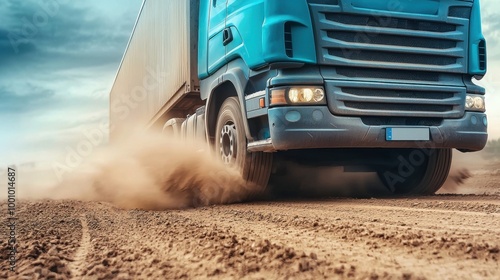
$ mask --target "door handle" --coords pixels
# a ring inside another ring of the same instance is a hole
[[[225,46],[230,43],[233,39],[233,37],[232,32],[230,28],[225,28],[223,31],[223,45]]]

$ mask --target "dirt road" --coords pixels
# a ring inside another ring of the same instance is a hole
[[[162,211],[130,210],[159,201],[182,190],[198,190],[213,203],[219,201],[210,190],[229,191],[239,181],[223,176],[200,176],[221,171],[208,160],[196,169],[178,168],[184,166],[192,166],[192,161],[178,162],[171,170],[183,172],[181,178],[175,171],[166,175],[161,170],[170,170],[156,161],[151,162],[151,153],[140,152],[159,172],[145,173],[131,181],[130,166],[124,166],[119,159],[97,169],[108,171],[104,175],[91,177],[100,184],[99,200],[104,198],[113,203],[77,199],[39,200],[40,193],[45,192],[47,197],[54,198],[54,193],[23,187],[18,188],[32,194],[34,199],[20,198],[15,209],[15,226],[7,222],[8,205],[5,200],[0,200],[0,208],[3,214],[0,232],[0,279],[250,279],[500,279],[500,162],[489,161],[482,165],[472,162],[470,158],[457,166],[476,166],[464,185],[448,184],[436,195],[427,197],[354,199],[350,198],[321,198],[276,200]],[[169,188],[160,188],[144,196],[144,186],[155,186],[153,181],[169,182]],[[16,237],[15,271],[10,271],[9,254],[13,254],[9,244]],[[81,180],[63,182],[62,189],[82,189]],[[351,190],[364,187],[364,179],[350,185]],[[306,186],[308,193],[321,182],[310,181]],[[348,189],[343,180],[327,178],[339,182],[341,189]],[[126,196],[105,196],[102,194],[121,194],[129,190]],[[451,175],[450,180],[460,181],[461,176]],[[141,165],[133,164],[133,170],[137,173]],[[151,170],[149,165],[143,164],[145,172]],[[28,174],[20,172],[20,178],[27,178]],[[88,178],[90,173],[82,173],[82,178]],[[198,160],[199,154],[195,153],[191,158]],[[180,185],[186,188],[173,188]]]
[[[236,278],[259,279],[337,279],[500,279],[500,195],[438,195],[433,197],[389,199],[333,199],[309,201],[288,201],[216,206],[188,210],[156,211],[121,210],[108,203],[69,201],[22,201],[16,213],[18,248],[16,273],[8,272],[6,265],[7,243],[5,238],[1,237],[2,267],[0,278],[41,279],[112,279],[232,279]]]

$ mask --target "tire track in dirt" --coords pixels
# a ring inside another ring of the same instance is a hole
[[[436,196],[422,198],[400,199],[333,199],[316,201],[262,202],[216,206],[192,209],[161,211],[123,210],[103,202],[54,201],[24,202],[19,212],[19,235],[22,239],[18,274],[0,272],[0,278],[15,279],[69,279],[336,279],[500,279],[500,220],[491,207],[499,200],[499,196],[470,197]],[[488,202],[488,208],[481,207],[481,198]],[[458,209],[451,212],[449,206]]]
[[[79,219],[82,227],[81,232],[81,238],[78,249],[76,251],[73,258],[73,262],[69,264],[69,268],[73,276],[80,279],[83,277],[83,271],[86,265],[86,259],[88,254],[91,249],[91,242],[89,230],[88,223],[85,213],[82,213]]]
[[[354,264],[358,267],[365,265],[369,267],[385,267],[389,269],[374,271],[379,275],[384,275],[392,271],[418,271],[419,267],[424,273],[419,276],[431,277],[439,275],[441,279],[466,278],[488,279],[492,272],[497,271],[493,279],[498,276],[498,225],[492,224],[493,229],[468,227],[462,228],[438,223],[432,228],[416,229],[412,222],[415,218],[412,210],[399,207],[395,209],[385,206],[374,210],[371,214],[364,211],[358,215],[350,215],[357,212],[357,207],[364,208],[365,200],[356,200],[356,202],[341,206],[327,203],[278,203],[243,205],[235,205],[210,209],[203,211],[184,211],[179,214],[200,222],[213,223],[231,228],[236,232],[250,232],[255,235],[268,236],[273,239],[298,243],[297,249],[321,249],[317,256],[332,258],[324,250],[340,253],[344,258],[333,258],[333,262],[340,261]],[[384,220],[389,215],[403,211],[401,215],[407,218],[395,228]],[[433,211],[425,212],[420,219],[432,221]],[[492,220],[493,216],[476,213],[482,219]],[[350,250],[367,253],[367,255],[349,255]],[[449,275],[441,273],[444,266],[454,272]],[[456,212],[454,220],[461,220],[460,212]],[[451,216],[451,214],[438,212],[443,215]],[[386,257],[393,255],[393,259]],[[484,260],[490,262],[485,265]]]
[[[400,278],[410,273],[404,269],[408,267],[421,266],[427,263],[414,258],[389,257],[383,252],[375,252],[366,244],[357,244],[348,240],[317,235],[314,230],[310,230],[303,228],[284,227],[275,223],[257,220],[241,218],[241,213],[232,211],[209,211],[203,213],[186,211],[179,214],[194,221],[208,225],[217,225],[220,230],[228,230],[233,234],[256,238],[261,237],[277,243],[293,246],[295,250],[300,250],[317,255],[318,259],[326,263],[327,278],[352,277],[357,279]],[[398,256],[398,251],[392,253]],[[394,271],[395,269],[404,271]]]
[[[315,203],[309,206],[307,210],[300,212],[309,217],[314,218],[323,216],[327,213],[336,216],[344,216],[367,223],[373,223],[373,216],[377,216],[384,221],[384,225],[388,225],[398,226],[402,228],[412,227],[413,229],[439,231],[445,232],[450,231],[461,231],[468,230],[470,234],[475,232],[486,233],[493,233],[500,234],[500,213],[495,213],[472,211],[466,211],[438,209],[396,205],[394,206],[371,204],[364,204],[365,201],[354,202],[330,201],[335,204],[321,203]],[[284,208],[293,211],[301,207],[299,202],[289,204],[280,204],[268,207],[264,206],[263,209],[271,211]],[[411,222],[407,220],[408,215],[412,217]],[[428,219],[432,215],[435,219]]]
[[[108,203],[90,203],[92,212],[89,216],[90,226],[90,234],[93,240],[92,249],[88,257],[83,274],[83,279],[179,279],[188,277],[188,279],[205,279],[208,273],[206,268],[199,265],[209,266],[210,260],[201,258],[196,260],[193,245],[199,239],[191,234],[193,230],[185,225],[185,218],[166,212],[145,211],[137,210],[125,210],[119,209]],[[214,259],[212,265],[216,264]]]
[[[327,224],[333,222],[325,217],[333,217],[349,227],[360,228],[376,232],[381,236],[401,235],[405,232],[407,241],[411,241],[411,236],[431,235],[431,239],[457,240],[453,243],[458,246],[460,250],[470,250],[466,247],[479,248],[483,251],[491,249],[495,252],[495,247],[500,245],[500,238],[498,238],[500,230],[500,220],[495,213],[459,211],[451,212],[442,212],[439,208],[435,211],[431,208],[424,211],[420,208],[405,207],[408,203],[400,203],[393,200],[359,200],[339,201],[335,200],[326,202],[300,203],[296,202],[288,204],[277,204],[262,206],[257,212],[261,211],[261,214],[270,213],[288,212],[297,213],[305,218]]]

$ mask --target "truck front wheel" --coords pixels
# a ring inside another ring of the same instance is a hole
[[[430,195],[439,190],[446,180],[448,176],[452,161],[452,149],[432,149],[428,150],[418,149],[412,149],[408,150],[402,150],[394,151],[390,156],[390,160],[396,164],[385,170],[378,171],[379,177],[391,193],[398,195]]]
[[[243,178],[248,182],[256,185],[263,189],[267,186],[272,166],[272,154],[260,152],[248,152],[247,147],[247,143],[242,116],[240,104],[236,97],[229,97],[223,103],[219,113],[216,128],[215,151],[225,164],[232,167],[238,168]]]

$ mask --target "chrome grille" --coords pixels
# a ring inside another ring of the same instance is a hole
[[[415,6],[412,0],[400,0],[402,11],[391,10],[390,5],[382,1],[358,0],[308,0],[313,22],[316,39],[317,59],[322,68],[330,111],[337,115],[360,116],[373,123],[379,123],[388,118],[389,123],[395,119],[408,120],[438,120],[446,118],[459,118],[463,116],[466,90],[460,78],[468,69],[467,61],[469,20],[472,2],[455,0],[443,1],[422,0],[425,4]]]
[[[333,5],[310,4],[311,13],[313,17],[317,42],[318,63],[325,65],[425,71],[455,73],[465,73],[467,68],[467,42],[464,38],[468,31],[468,19],[462,18],[467,11],[449,6],[443,7],[447,12],[445,16],[415,15],[409,14],[404,16],[386,11],[366,11],[343,8],[341,4]],[[452,13],[448,17],[448,10],[452,7]],[[442,5],[451,5],[452,2],[446,3],[442,1]],[[466,1],[460,5],[469,5]]]
[[[462,87],[402,84],[392,83],[383,83],[343,81],[327,81],[326,84],[328,103],[329,108],[332,113],[340,115],[379,116],[408,117],[445,118],[458,118],[462,116],[464,111],[464,100],[466,93],[466,89]]]

